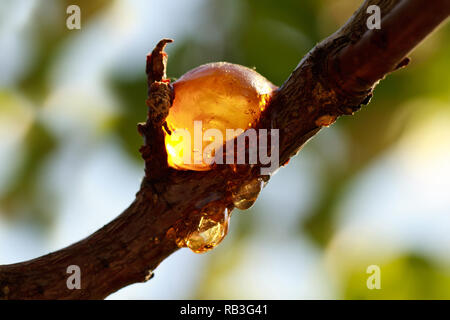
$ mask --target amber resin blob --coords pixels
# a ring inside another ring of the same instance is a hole
[[[203,171],[211,169],[211,164],[204,161],[203,148],[212,143],[223,145],[225,141],[235,138],[238,134],[231,136],[227,134],[226,129],[241,129],[245,130],[253,126],[258,120],[261,113],[265,108],[276,87],[268,80],[252,69],[239,65],[223,62],[202,65],[186,73],[173,84],[175,97],[167,119],[167,130],[165,140],[169,166],[178,169]],[[209,129],[217,129],[222,132],[223,140],[218,142],[211,138],[204,142],[200,148],[194,142],[194,137],[198,137],[198,120],[202,125],[200,130],[202,134]],[[191,144],[187,146],[180,135],[174,133],[179,129],[183,129],[190,133]],[[185,153],[191,153],[190,162],[186,160]],[[194,135],[194,124],[197,120],[197,135]]]

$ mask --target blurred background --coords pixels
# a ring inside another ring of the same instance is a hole
[[[146,100],[145,56],[162,37],[170,37],[176,41],[168,47],[168,76],[175,79],[190,69],[204,63],[223,60],[253,67],[277,85],[281,85],[305,54],[319,41],[333,32],[347,20],[362,1],[356,0],[305,0],[301,1],[237,0],[146,1],[130,0],[63,1],[59,0],[2,0],[0,8],[0,265],[33,258],[66,246],[87,236],[122,212],[133,200],[143,174],[143,163],[137,150],[142,142],[135,125],[146,118]],[[323,130],[294,158],[272,178],[253,208],[245,212],[234,211],[228,236],[216,250],[200,255],[183,248],[168,258],[156,269],[155,278],[147,283],[129,286],[112,295],[108,299],[409,299],[450,299],[450,23],[432,35],[412,53],[410,66],[390,76],[377,87],[372,102],[354,116],[341,118],[332,127]],[[72,3],[81,7],[81,30],[68,30],[66,9]],[[369,290],[366,285],[368,265],[378,265],[381,270],[381,290]]]

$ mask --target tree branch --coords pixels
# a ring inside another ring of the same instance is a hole
[[[30,261],[9,265],[0,266],[0,299],[100,299],[130,284],[148,280],[159,263],[178,249],[177,239],[183,237],[197,221],[199,210],[207,204],[220,204],[232,210],[231,192],[236,188],[259,175],[259,167],[243,165],[231,168],[226,165],[217,165],[210,171],[199,172],[175,170],[167,166],[162,127],[173,97],[171,86],[165,78],[165,68],[166,56],[162,49],[171,40],[163,40],[148,57],[146,70],[149,78],[149,115],[146,123],[138,126],[139,132],[145,137],[141,152],[146,164],[146,173],[135,201],[116,219],[89,237],[66,248]],[[332,124],[339,116],[352,114],[369,101],[376,83],[387,74],[406,64],[405,55],[439,24],[447,18],[450,12],[450,2],[446,0],[372,0],[365,2],[342,28],[311,50],[281,87],[263,113],[257,128],[280,128],[280,163],[284,163],[297,153],[304,143],[323,127]],[[367,30],[367,6],[377,4],[382,9],[381,30]],[[66,285],[68,276],[66,272],[68,265],[78,265],[81,270],[81,290],[69,290]]]

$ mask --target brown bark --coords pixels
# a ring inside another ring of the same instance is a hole
[[[218,165],[213,170],[204,172],[178,171],[167,167],[162,126],[172,99],[171,87],[165,80],[165,55],[162,50],[167,41],[163,40],[148,58],[147,70],[149,81],[149,115],[146,123],[139,126],[139,131],[145,138],[141,152],[146,163],[146,173],[135,201],[116,219],[89,237],[66,248],[30,261],[9,265],[0,266],[0,299],[100,299],[130,284],[148,280],[154,270],[162,260],[178,249],[175,240],[195,225],[198,210],[209,203],[219,202],[232,210],[231,190],[259,174],[259,167]],[[284,163],[297,153],[304,143],[324,126],[331,124],[340,116],[352,114],[369,101],[375,84],[387,74],[406,64],[405,55],[450,14],[450,0],[373,0],[365,2],[344,26],[334,34],[320,43],[308,53],[278,91],[261,117],[259,128],[280,128],[280,163]],[[367,30],[366,23],[368,16],[365,9],[372,4],[380,5],[382,15],[381,30]],[[69,265],[78,265],[81,269],[81,290],[69,290],[66,285],[67,275],[66,270]]]

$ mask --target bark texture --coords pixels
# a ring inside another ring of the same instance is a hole
[[[241,166],[218,165],[211,171],[200,172],[175,170],[167,166],[163,127],[173,96],[171,85],[165,78],[166,55],[163,51],[164,47],[170,40],[164,38],[147,58],[147,69],[149,88],[149,97],[147,101],[149,112],[147,121],[137,127],[144,138],[144,144],[140,151],[146,163],[145,177],[133,203],[117,218],[87,238],[59,251],[26,262],[0,266],[0,299],[101,299],[129,284],[146,281],[152,277],[152,272],[165,258],[178,249],[176,241],[195,225],[198,211],[210,203],[219,202],[232,210],[231,191],[259,175],[259,166]],[[406,56],[421,40],[448,17],[450,10],[450,0],[371,0],[365,2],[341,29],[314,47],[302,60],[290,76],[279,89],[261,117],[258,128],[276,128],[280,130],[280,163],[284,164],[301,149],[304,143],[323,127],[332,124],[340,115],[350,115],[369,102],[375,85],[387,74],[407,64],[409,60]],[[65,282],[69,276],[66,271],[69,265],[78,265],[81,270],[81,290],[69,290]],[[366,24],[368,16],[367,7],[374,4],[381,8],[381,30],[368,30]]]

